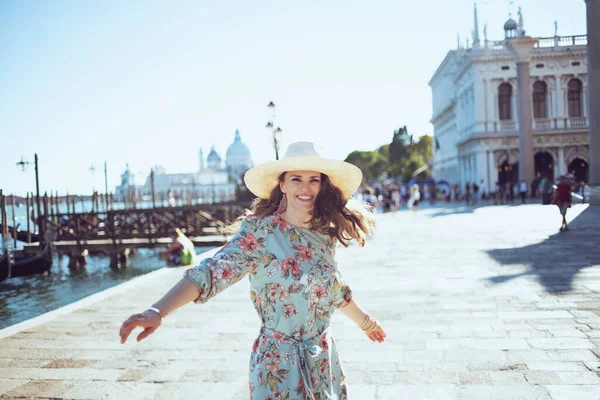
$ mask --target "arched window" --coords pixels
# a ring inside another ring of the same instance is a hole
[[[536,81],[533,86],[533,110],[534,118],[539,119],[547,118],[547,108],[546,104],[547,92],[547,84],[543,81]]]
[[[578,79],[571,79],[568,83],[568,113],[569,117],[582,117],[582,82]]]
[[[511,105],[512,97],[512,87],[509,83],[504,83],[499,86],[498,98],[499,110],[499,120],[512,120],[512,109]]]

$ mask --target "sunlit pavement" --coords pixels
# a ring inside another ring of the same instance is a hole
[[[539,205],[470,207],[440,204],[414,212],[406,210],[378,215],[378,231],[365,248],[338,249],[338,263],[354,292],[355,300],[381,322],[389,336],[384,344],[371,343],[341,312],[334,317],[333,328],[348,381],[350,399],[600,399],[600,348],[600,218],[600,208],[577,205],[569,210],[570,232],[559,232],[560,218],[556,207]],[[260,326],[249,299],[246,279],[205,305],[188,305],[167,318],[161,328],[143,343],[118,344],[118,326],[129,314],[149,306],[182,276],[182,269],[163,269],[36,320],[0,332],[0,397],[66,398],[71,399],[248,399],[248,360],[251,346]]]

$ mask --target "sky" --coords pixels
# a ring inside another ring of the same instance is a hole
[[[153,0],[0,0],[0,190],[18,194],[36,190],[33,168],[22,172],[15,164],[23,157],[31,163],[38,153],[41,191],[85,193],[104,188],[104,162],[107,166],[109,190],[113,192],[127,164],[142,184],[153,165],[163,165],[169,173],[195,172],[199,169],[198,152],[201,147],[206,157],[212,145],[223,158],[238,128],[256,163],[274,160],[272,132],[264,128],[270,117],[268,102],[276,103],[275,125],[282,128],[281,149],[296,141],[314,141],[323,156],[343,160],[352,150],[372,150],[391,141],[394,129],[406,125],[413,135],[432,134],[430,79],[448,51],[457,48],[457,33],[463,44],[473,30],[473,0],[398,1],[394,0],[307,0],[303,2],[227,0],[161,1]],[[478,0],[480,36],[486,23],[489,40],[503,40],[503,23],[522,6],[526,33],[535,37],[554,36],[554,21],[558,19],[558,35],[586,34],[584,0],[544,0],[542,8],[540,0]]]

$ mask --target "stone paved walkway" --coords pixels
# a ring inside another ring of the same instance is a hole
[[[521,399],[600,399],[600,207],[573,206],[569,215],[573,220],[570,232],[558,233],[557,209],[551,206],[529,205],[472,208],[443,206],[418,211],[379,215],[379,231],[363,250],[355,246],[338,250],[338,260],[354,291],[355,299],[382,322],[389,336],[384,344],[371,343],[341,312],[333,318],[333,327],[349,384],[351,400],[434,399]],[[162,269],[31,321],[0,331],[0,398],[122,399],[247,399],[248,356],[260,324],[249,299],[246,279],[205,305],[187,305],[169,317],[155,334],[141,343],[118,344],[118,326],[128,315],[151,304],[182,276],[182,269]]]

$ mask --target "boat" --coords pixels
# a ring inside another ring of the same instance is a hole
[[[4,250],[4,251],[0,257],[0,282],[7,280],[10,276],[11,269],[10,256],[8,252],[8,250]]]
[[[48,242],[38,254],[31,256],[26,256],[21,253],[14,253],[14,260],[11,264],[10,276],[11,278],[50,272],[52,264],[52,255],[51,246]]]
[[[27,242],[28,235],[26,230],[22,230],[18,228],[18,224],[17,227],[17,240],[24,242]],[[38,242],[39,240],[39,234],[36,232],[32,232],[31,231],[30,236],[32,242]],[[8,228],[9,232],[12,236],[13,231],[13,227],[9,225]],[[3,226],[4,225],[0,224],[0,230],[2,230]]]
[[[9,276],[11,278],[46,273],[50,272],[52,264],[52,253],[50,244],[45,244],[42,250],[38,253],[32,256],[27,256],[20,252],[13,252],[14,260],[9,262],[10,265]]]

